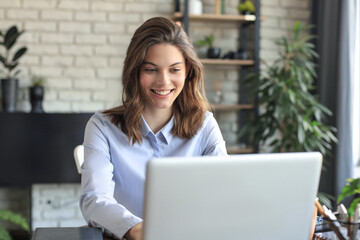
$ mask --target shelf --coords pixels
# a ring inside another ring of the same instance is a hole
[[[228,154],[239,154],[250,153],[254,153],[254,149],[252,148],[240,148],[232,147],[228,147],[227,150]]]
[[[219,14],[205,14],[197,15],[189,14],[189,19],[192,20],[204,20],[215,21],[234,22],[254,22],[256,19],[255,15],[239,15]],[[176,12],[175,14],[174,12],[173,18],[177,20],[181,20],[183,18],[183,14],[180,12]]]
[[[250,104],[240,104],[230,105],[214,104],[213,106],[215,110],[251,110],[255,109],[254,105]]]
[[[231,59],[200,59],[201,63],[204,64],[224,65],[235,65],[246,66],[250,66],[255,64],[255,61],[253,60],[249,60]]]

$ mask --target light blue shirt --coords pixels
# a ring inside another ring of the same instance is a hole
[[[101,228],[107,233],[120,238],[131,228],[142,221],[142,216],[145,180],[147,162],[153,158],[173,156],[227,155],[224,141],[218,125],[212,113],[206,112],[203,124],[197,132],[195,136],[190,139],[183,139],[170,134],[174,123],[173,118],[156,134],[152,132],[144,118],[141,130],[143,140],[141,144],[136,143],[132,145],[120,128],[111,123],[109,119],[100,113],[95,113],[88,122],[85,131],[84,144],[84,163],[82,167],[82,173],[80,205],[84,218],[90,225]]]

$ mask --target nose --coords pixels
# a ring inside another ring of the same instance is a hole
[[[169,75],[167,71],[160,71],[158,75],[157,82],[160,85],[166,85],[170,83],[170,80]]]

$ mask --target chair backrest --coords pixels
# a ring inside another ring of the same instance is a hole
[[[84,160],[84,146],[82,145],[77,145],[74,149],[74,156],[75,162],[77,169],[78,173],[81,174],[81,165],[83,164]]]

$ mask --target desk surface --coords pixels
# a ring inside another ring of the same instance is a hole
[[[86,227],[68,227],[60,228],[53,227],[49,228],[36,228],[34,233],[32,237],[32,240],[50,240],[48,239],[55,240],[102,240],[104,239],[100,228]]]

